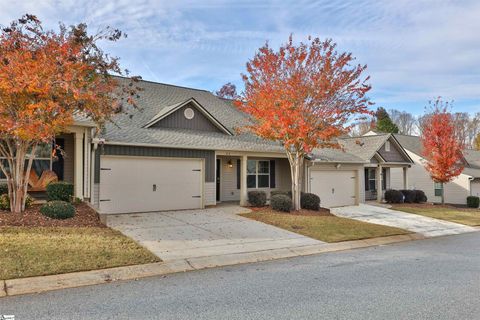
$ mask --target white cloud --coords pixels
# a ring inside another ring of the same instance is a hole
[[[26,12],[35,13],[52,28],[59,21],[70,23],[85,21],[95,29],[108,25],[127,31],[129,38],[116,44],[107,46],[108,50],[121,57],[124,65],[148,79],[190,86],[198,86],[213,90],[226,81],[240,82],[239,74],[243,71],[245,63],[267,39],[273,46],[285,41],[290,33],[294,33],[296,39],[304,39],[308,35],[331,37],[339,43],[339,49],[353,52],[360,63],[368,63],[373,85],[372,98],[382,104],[413,105],[423,106],[428,98],[440,95],[456,100],[459,108],[471,108],[477,110],[480,103],[480,70],[477,57],[480,53],[480,42],[477,34],[480,27],[480,5],[477,1],[421,0],[372,1],[362,0],[327,0],[245,1],[213,0],[199,1],[129,0],[107,1],[89,0],[81,1],[67,0],[49,1],[45,0],[23,1],[15,6],[7,5],[8,0],[0,0],[3,9],[0,13],[0,24],[5,24]]]

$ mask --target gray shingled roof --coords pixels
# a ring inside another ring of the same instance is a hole
[[[244,151],[284,153],[283,147],[278,143],[271,141],[265,140],[248,133],[236,134],[236,129],[248,123],[248,116],[234,107],[230,100],[219,98],[207,91],[145,81],[140,81],[138,85],[143,88],[137,101],[140,109],[128,108],[127,114],[119,114],[114,117],[114,124],[107,124],[102,136],[107,143],[118,144],[146,145],[167,147],[217,150]],[[233,136],[217,132],[192,131],[187,129],[155,128],[142,127],[158,114],[162,114],[165,108],[170,108],[192,98],[194,99],[231,132],[235,133]],[[339,139],[342,149],[328,149],[314,150],[312,155],[317,161],[334,162],[349,162],[362,163],[368,161],[389,135],[379,136]],[[363,141],[362,147],[356,144],[357,139]],[[121,77],[119,81],[128,81]]]
[[[389,138],[391,134],[380,134],[378,135],[366,136],[358,137],[344,138],[339,140],[340,145],[348,152],[358,157],[366,162],[369,162],[380,148]]]
[[[404,135],[398,134],[394,134],[394,136],[404,149],[408,150],[420,156],[422,155],[422,144],[419,137],[417,136]]]

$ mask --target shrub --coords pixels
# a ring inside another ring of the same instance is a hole
[[[402,203],[404,199],[404,195],[400,191],[391,189],[385,191],[385,201],[388,203]]]
[[[416,192],[413,190],[400,190],[404,197],[404,202],[407,203],[414,203],[416,199]]]
[[[8,185],[6,184],[0,184],[0,195],[8,194]]]
[[[56,200],[45,203],[40,209],[40,212],[44,215],[51,218],[56,219],[66,219],[74,217],[75,213],[75,208],[71,203],[63,201]]]
[[[476,196],[468,196],[467,199],[467,206],[470,208],[478,208],[480,204],[480,198]]]
[[[316,194],[310,193],[302,193],[301,195],[301,199],[300,204],[301,202],[301,208],[310,210],[314,210],[318,211],[320,208],[320,198]]]
[[[0,195],[0,210],[10,210],[10,202],[8,194],[4,194]],[[34,201],[34,200],[28,193],[25,202],[25,208],[30,208],[32,205]]]
[[[263,191],[249,191],[248,194],[248,200],[251,205],[255,207],[261,207],[266,205],[266,193]]]
[[[292,202],[291,198],[286,195],[278,194],[274,196],[270,199],[270,204],[273,210],[281,211],[286,212],[290,212],[290,211],[292,207]]]
[[[285,195],[290,196],[291,192],[292,191],[283,191],[279,190],[275,190],[270,192],[270,198],[271,198],[276,195]]]
[[[424,191],[420,190],[414,190],[415,192],[415,203],[422,203],[427,202],[428,199]]]
[[[72,200],[74,187],[73,188],[73,184],[66,182],[55,182],[47,185],[46,189],[47,193],[47,197],[48,201],[56,201],[54,200],[65,201],[69,202]]]

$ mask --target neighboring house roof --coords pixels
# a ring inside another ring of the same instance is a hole
[[[463,153],[464,159],[466,160],[466,164],[463,173],[472,177],[476,178],[480,178],[480,151],[472,150],[464,150]],[[394,134],[395,138],[399,141],[403,148],[412,152],[422,157],[422,149],[423,149],[420,137],[408,135]]]
[[[417,136],[406,135],[398,134],[393,134],[394,136],[404,149],[408,150],[420,156],[422,155],[422,144],[419,137]]]

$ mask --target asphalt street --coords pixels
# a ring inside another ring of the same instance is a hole
[[[473,233],[383,246],[261,263],[205,270],[125,282],[63,290],[33,295],[0,298],[0,314],[14,314],[16,320],[27,319],[292,319],[480,319],[480,233]]]

